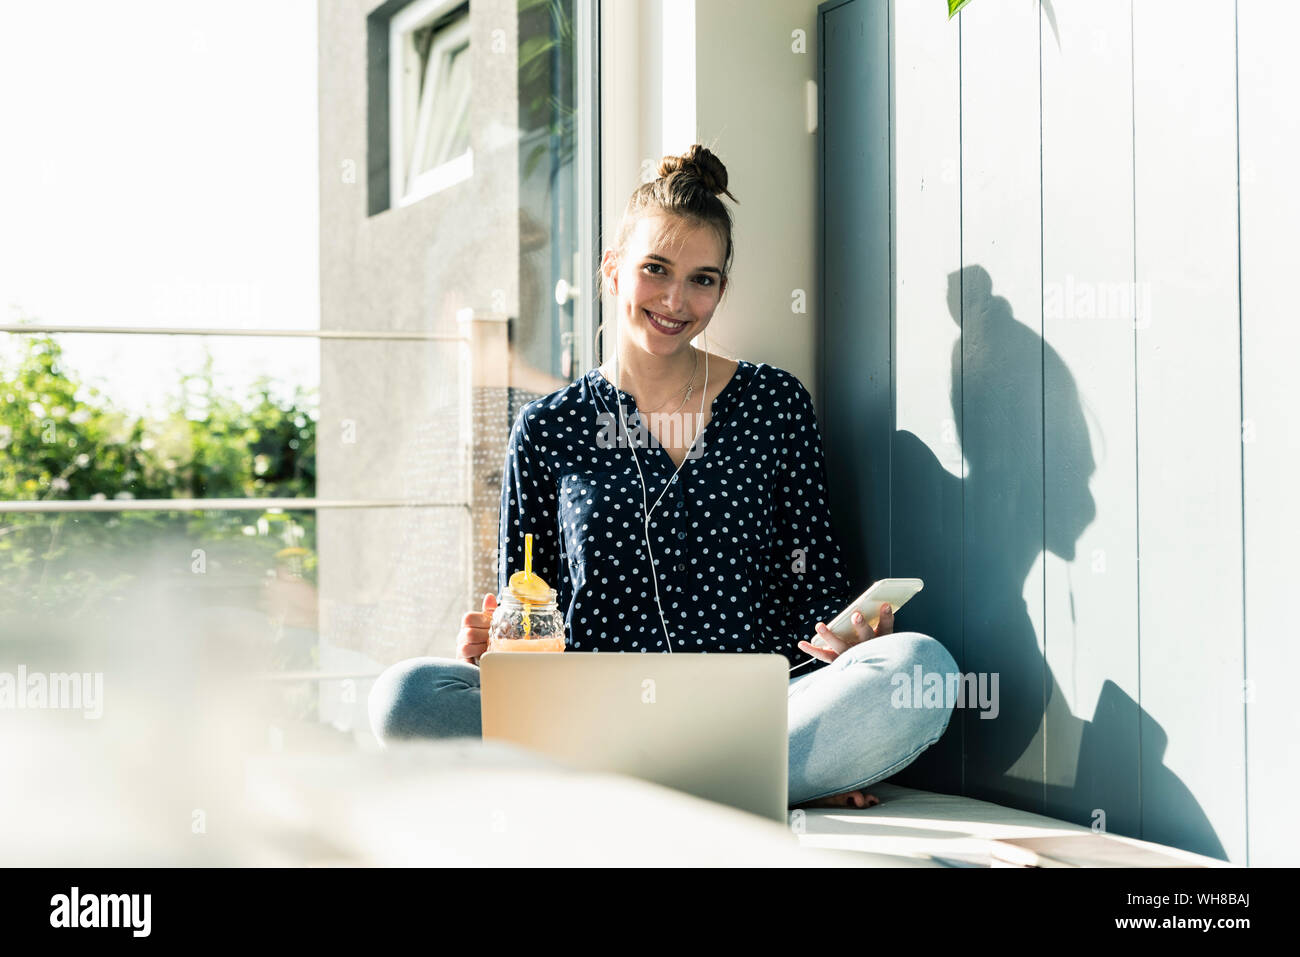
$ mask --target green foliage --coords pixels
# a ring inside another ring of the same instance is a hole
[[[529,179],[539,162],[551,152],[555,154],[554,167],[562,167],[572,161],[575,144],[577,114],[575,106],[569,100],[575,91],[575,79],[572,75],[574,51],[574,31],[572,19],[572,0],[518,0],[519,35],[525,37],[519,46],[517,87],[520,94],[520,125],[525,134],[544,128],[548,131],[550,141],[534,144],[524,161],[523,179]]]
[[[971,1],[969,0],[948,0],[949,18],[950,19],[954,16]]]
[[[113,499],[314,497],[317,412],[313,393],[298,388],[288,401],[277,401],[266,378],[258,380],[243,401],[222,393],[214,387],[210,357],[201,373],[182,376],[179,389],[162,416],[131,415],[117,408],[97,389],[79,384],[63,364],[61,347],[52,337],[32,335],[14,363],[0,364],[0,502]],[[262,509],[252,502],[248,511],[151,511],[27,513],[0,510],[0,617],[10,612],[77,617],[103,607],[143,576],[163,577],[182,590],[228,591],[238,582],[246,599],[274,571],[315,584],[315,513]]]

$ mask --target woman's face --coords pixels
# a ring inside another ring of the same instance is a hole
[[[628,239],[625,258],[618,262],[614,250],[606,250],[602,266],[607,282],[611,282],[617,295],[621,339],[655,356],[668,356],[687,348],[691,340],[706,328],[719,302],[725,283],[721,275],[725,248],[715,230],[705,226],[683,227],[669,247],[663,233],[673,222],[668,214],[657,213],[640,218]]]

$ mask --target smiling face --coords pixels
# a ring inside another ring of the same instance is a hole
[[[670,242],[664,233],[675,223],[668,214],[657,213],[640,217],[627,239],[624,259],[618,260],[614,250],[606,250],[602,265],[604,276],[617,295],[621,340],[650,354],[665,357],[687,349],[691,340],[706,328],[720,300],[726,282],[721,275],[725,250],[723,241],[711,227],[683,224]]]

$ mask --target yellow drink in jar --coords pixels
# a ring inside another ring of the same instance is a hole
[[[488,651],[522,651],[563,652],[565,648],[564,622],[555,604],[556,592],[539,576],[532,571],[532,534],[525,534],[525,569],[510,576],[507,589],[494,616],[489,636]]]

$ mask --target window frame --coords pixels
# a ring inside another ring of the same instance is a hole
[[[470,19],[468,10],[438,30],[430,50],[422,82],[429,95],[421,100],[421,78],[416,71],[407,72],[412,34],[418,29],[464,5],[463,0],[415,0],[390,18],[388,33],[389,101],[389,209],[407,206],[469,178],[473,171],[473,150],[471,145],[461,154],[433,168],[411,176],[407,158],[417,156],[428,136],[437,89],[444,79],[450,51],[470,41]],[[472,79],[455,111],[468,107],[472,91]]]

